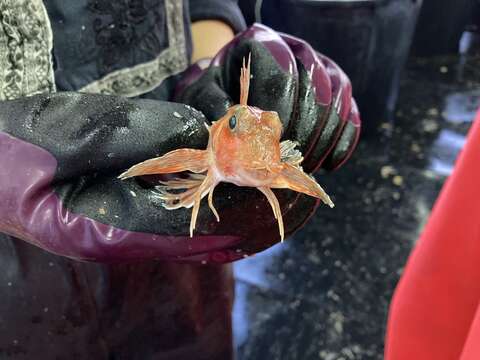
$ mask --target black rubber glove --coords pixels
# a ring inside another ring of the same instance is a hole
[[[181,147],[206,148],[208,134],[202,123],[206,120],[201,113],[185,105],[147,100],[129,100],[110,96],[65,93],[31,97],[0,104],[0,207],[0,231],[16,236],[57,254],[79,259],[110,262],[156,258],[183,261],[228,262],[261,250],[279,241],[278,227],[268,202],[257,189],[239,188],[229,184],[222,184],[215,190],[215,204],[222,218],[218,224],[205,203],[201,208],[194,239],[188,236],[191,209],[164,210],[154,188],[155,180],[133,179],[122,182],[116,178],[125,169],[138,162]],[[300,90],[297,78],[279,68],[268,53],[253,54],[252,48],[254,79],[251,90],[260,88],[255,63],[256,59],[270,75],[262,78],[278,92],[281,102],[275,97],[265,97],[262,104],[259,96],[252,96],[252,104],[268,110],[283,104],[278,110],[290,134],[308,131],[296,125],[301,117],[294,116]],[[229,98],[237,98],[238,66],[224,64],[220,69],[231,85],[227,92],[220,87],[215,97],[210,84],[202,80],[186,91],[199,95],[202,90],[207,94],[203,102],[206,114],[222,114]],[[278,190],[277,195],[281,203],[287,236],[300,227],[313,212],[318,200],[286,190]],[[317,117],[308,117],[307,111],[303,120],[306,125],[311,124],[317,141],[321,133]],[[249,31],[236,38],[229,48],[245,49],[239,42]],[[201,96],[192,97],[190,103],[197,99],[202,107]],[[329,88],[331,98],[333,89]]]
[[[316,52],[304,41],[285,34],[280,34],[262,25],[256,24],[239,35],[214,58],[206,69],[200,63],[191,67],[177,87],[174,100],[191,105],[202,111],[210,122],[219,119],[230,106],[239,102],[239,75],[243,60],[251,56],[251,79],[248,104],[266,110],[277,111],[284,126],[283,139],[296,140],[305,158],[302,166],[306,172],[313,173],[320,169],[331,170],[339,168],[350,156],[355,148],[360,134],[360,120],[357,107],[353,98],[350,81],[341,69],[330,59]],[[278,234],[271,224],[276,222],[272,216],[268,222],[254,217],[265,216],[261,212],[270,210],[264,204],[261,193],[256,195],[227,184],[231,192],[215,191],[215,198],[220,198],[224,207],[228,209],[228,201],[231,208],[222,218],[222,231],[236,231],[240,234],[249,234],[249,241],[241,248],[253,253],[278,241]],[[319,203],[306,196],[287,190],[276,190],[284,216],[287,236],[306,222]],[[262,204],[262,210],[255,210],[254,204]],[[335,189],[326,189],[328,193],[335,195]]]
[[[224,221],[217,223],[205,205],[200,212],[197,234],[193,239],[188,236],[191,209],[170,211],[163,208],[155,190],[148,182],[140,180],[119,181],[116,176],[133,164],[179,147],[205,148],[208,136],[204,123],[205,119],[201,113],[185,105],[147,100],[130,100],[111,96],[68,93],[60,93],[53,95],[42,95],[1,103],[0,116],[0,199],[0,230],[28,241],[54,253],[79,259],[107,262],[153,258],[163,259],[226,262],[245,255],[244,247],[252,243],[259,247],[277,241],[278,229],[268,204],[255,189],[240,189],[227,185],[219,188],[214,199]],[[316,200],[305,199],[310,213]],[[294,212],[285,219],[296,220],[298,215]],[[287,196],[296,199],[297,194],[286,191]],[[290,221],[291,226],[299,227],[297,223]]]
[[[52,95],[42,95],[0,103],[0,199],[0,230],[38,245],[47,250],[69,257],[102,261],[114,261],[144,258],[172,258],[195,254],[209,247],[203,242],[185,242],[186,236],[178,238],[167,236],[186,233],[186,221],[177,213],[164,210],[151,189],[146,189],[136,182],[123,182],[115,178],[126,168],[137,162],[166,152],[185,144],[191,147],[201,147],[207,142],[207,132],[203,124],[204,118],[200,112],[180,104],[147,100],[130,100],[111,96],[68,93],[60,93]],[[213,237],[220,247],[230,237]]]

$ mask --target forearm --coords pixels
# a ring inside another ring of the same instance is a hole
[[[219,20],[201,20],[193,23],[191,29],[192,27],[193,52],[192,57],[192,63],[204,58],[211,58],[227,43],[234,37],[234,31],[229,25]]]
[[[190,0],[189,4],[190,16],[192,24],[191,28],[192,32],[193,47],[192,62],[195,62],[203,58],[211,58],[227,43],[238,33],[246,28],[245,21],[238,5],[238,0]]]

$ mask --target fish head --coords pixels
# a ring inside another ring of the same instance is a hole
[[[210,148],[214,155],[215,164],[224,176],[237,176],[248,178],[265,177],[281,164],[280,149],[280,140],[282,133],[282,124],[277,113],[273,111],[265,111],[255,107],[246,105],[236,105],[231,107],[223,117],[212,125],[210,136]]]

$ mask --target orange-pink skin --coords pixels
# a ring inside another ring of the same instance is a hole
[[[239,186],[249,186],[254,187],[269,186],[282,170],[280,147],[280,139],[282,131],[282,124],[276,112],[270,111],[264,111],[255,107],[244,105],[235,105],[230,108],[224,117],[213,123],[210,129],[210,136],[207,150],[209,154],[209,166],[213,171],[216,182],[224,181],[233,183]],[[229,123],[231,116],[236,116],[236,127],[231,130]]]

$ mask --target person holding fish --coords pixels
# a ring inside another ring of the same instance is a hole
[[[360,120],[348,78],[332,60],[320,54],[303,41],[258,24],[247,29],[235,0],[210,0],[134,0],[118,2],[99,0],[62,1],[0,1],[0,226],[1,265],[11,269],[2,273],[5,293],[20,279],[37,295],[34,284],[58,284],[58,296],[45,295],[46,309],[77,307],[96,283],[107,300],[115,287],[112,275],[139,280],[123,286],[137,286],[135,292],[151,293],[147,273],[165,276],[182,288],[178,279],[194,272],[191,267],[177,267],[166,261],[203,264],[226,263],[254,254],[285,239],[306,223],[321,201],[333,207],[333,202],[312,176],[321,169],[329,171],[340,167],[353,153],[360,131]],[[2,302],[0,315],[9,314],[0,325],[0,334],[4,323],[23,323],[22,316],[8,309],[14,303]],[[54,280],[66,273],[75,274],[78,294],[72,294],[72,278],[63,285]],[[77,351],[86,358],[89,350],[104,351],[100,342]],[[18,341],[24,335],[20,329],[16,339],[0,336],[0,354],[4,341]],[[57,305],[65,293],[76,305]],[[231,279],[224,270],[213,271],[218,277]],[[38,270],[32,273],[21,270],[26,263]],[[59,265],[55,276],[44,268]],[[99,278],[110,284],[109,291],[100,285]],[[123,264],[141,261],[138,267]],[[60,324],[72,320],[66,314]],[[208,195],[208,205],[199,203]],[[151,296],[151,306],[159,297]],[[149,354],[164,350],[148,349]],[[229,286],[226,280],[218,287]],[[221,307],[230,307],[228,300]]]

